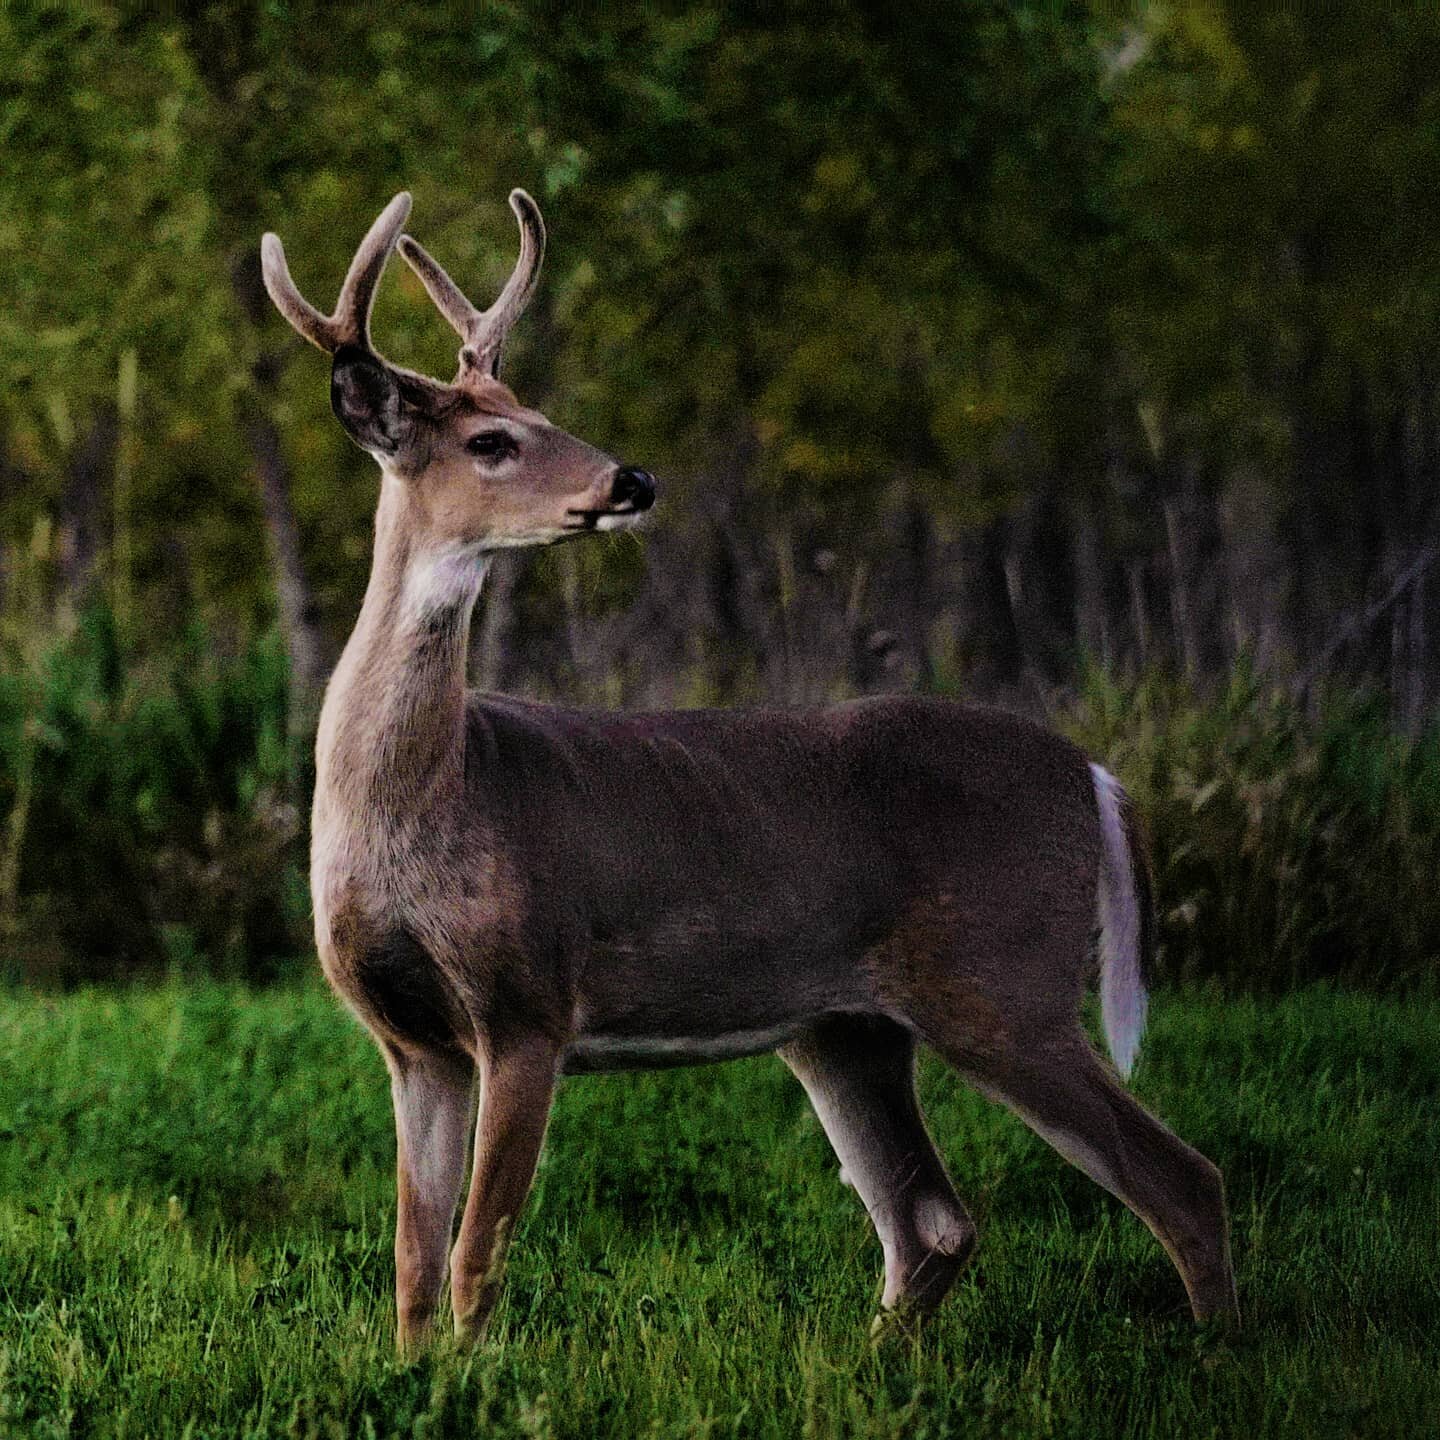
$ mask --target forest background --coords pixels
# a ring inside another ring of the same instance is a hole
[[[1114,765],[1147,811],[1160,868],[1166,974],[1271,990],[1318,978],[1405,989],[1434,978],[1439,953],[1440,575],[1435,573],[1440,402],[1440,11],[1429,5],[1278,7],[1224,4],[670,5],[420,7],[239,0],[174,8],[15,0],[0,20],[0,964],[9,976],[51,984],[176,970],[275,975],[309,951],[304,865],[307,753],[320,693],[365,587],[376,472],[330,417],[325,367],[274,314],[259,283],[259,234],[278,230],[304,293],[327,305],[367,224],[397,189],[415,192],[414,233],[482,303],[508,275],[518,241],[504,197],[519,184],[540,199],[551,236],[541,288],[508,352],[506,379],[554,421],[662,477],[662,501],[646,534],[499,560],[483,596],[472,667],[479,685],[611,706],[808,702],[891,689],[934,690],[1041,712]],[[448,377],[456,342],[407,270],[391,268],[376,307],[377,342],[393,359]]]

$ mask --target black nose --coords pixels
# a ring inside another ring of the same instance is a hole
[[[654,502],[656,487],[654,479],[649,473],[639,468],[626,466],[618,470],[613,481],[611,503],[617,507],[627,505],[637,511],[648,510]]]

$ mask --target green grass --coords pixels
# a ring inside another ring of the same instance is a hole
[[[1246,1330],[1233,1341],[1199,1333],[1184,1316],[1179,1280],[1142,1225],[1004,1114],[927,1065],[923,1085],[932,1125],[982,1232],[979,1258],[923,1339],[875,1350],[865,1338],[879,1270],[878,1248],[793,1080],[772,1059],[671,1074],[566,1081],[490,1342],[469,1355],[444,1344],[411,1365],[393,1357],[390,1254],[392,1141],[385,1074],[367,1039],[318,987],[255,991],[212,983],[48,998],[12,993],[0,1000],[0,1435],[794,1435],[1397,1436],[1433,1434],[1440,1423],[1440,1005],[1313,992],[1277,1002],[1160,995],[1136,1088],[1227,1172]]]

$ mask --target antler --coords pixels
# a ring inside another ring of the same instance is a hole
[[[471,369],[494,375],[497,371],[500,353],[506,337],[527,304],[537,281],[545,245],[545,231],[538,205],[524,190],[514,189],[508,199],[521,227],[521,250],[515,269],[494,304],[483,312],[472,305],[439,264],[410,235],[402,235],[397,243],[401,254],[421,280],[435,304],[464,341],[460,354],[460,375]]]
[[[374,354],[369,333],[370,312],[381,275],[411,209],[411,194],[403,191],[394,197],[370,228],[354,255],[332,315],[324,316],[301,295],[290,276],[281,240],[275,233],[266,233],[262,240],[262,272],[266,290],[281,313],[302,336],[320,348],[332,354],[344,345],[356,345]]]

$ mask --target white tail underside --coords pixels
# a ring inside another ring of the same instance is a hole
[[[1121,1075],[1128,1078],[1138,1053],[1146,1019],[1147,999],[1141,972],[1141,921],[1133,861],[1122,815],[1124,793],[1115,777],[1099,765],[1091,764],[1103,841],[1096,903],[1100,935],[1100,992],[1102,1023],[1109,1051]]]

